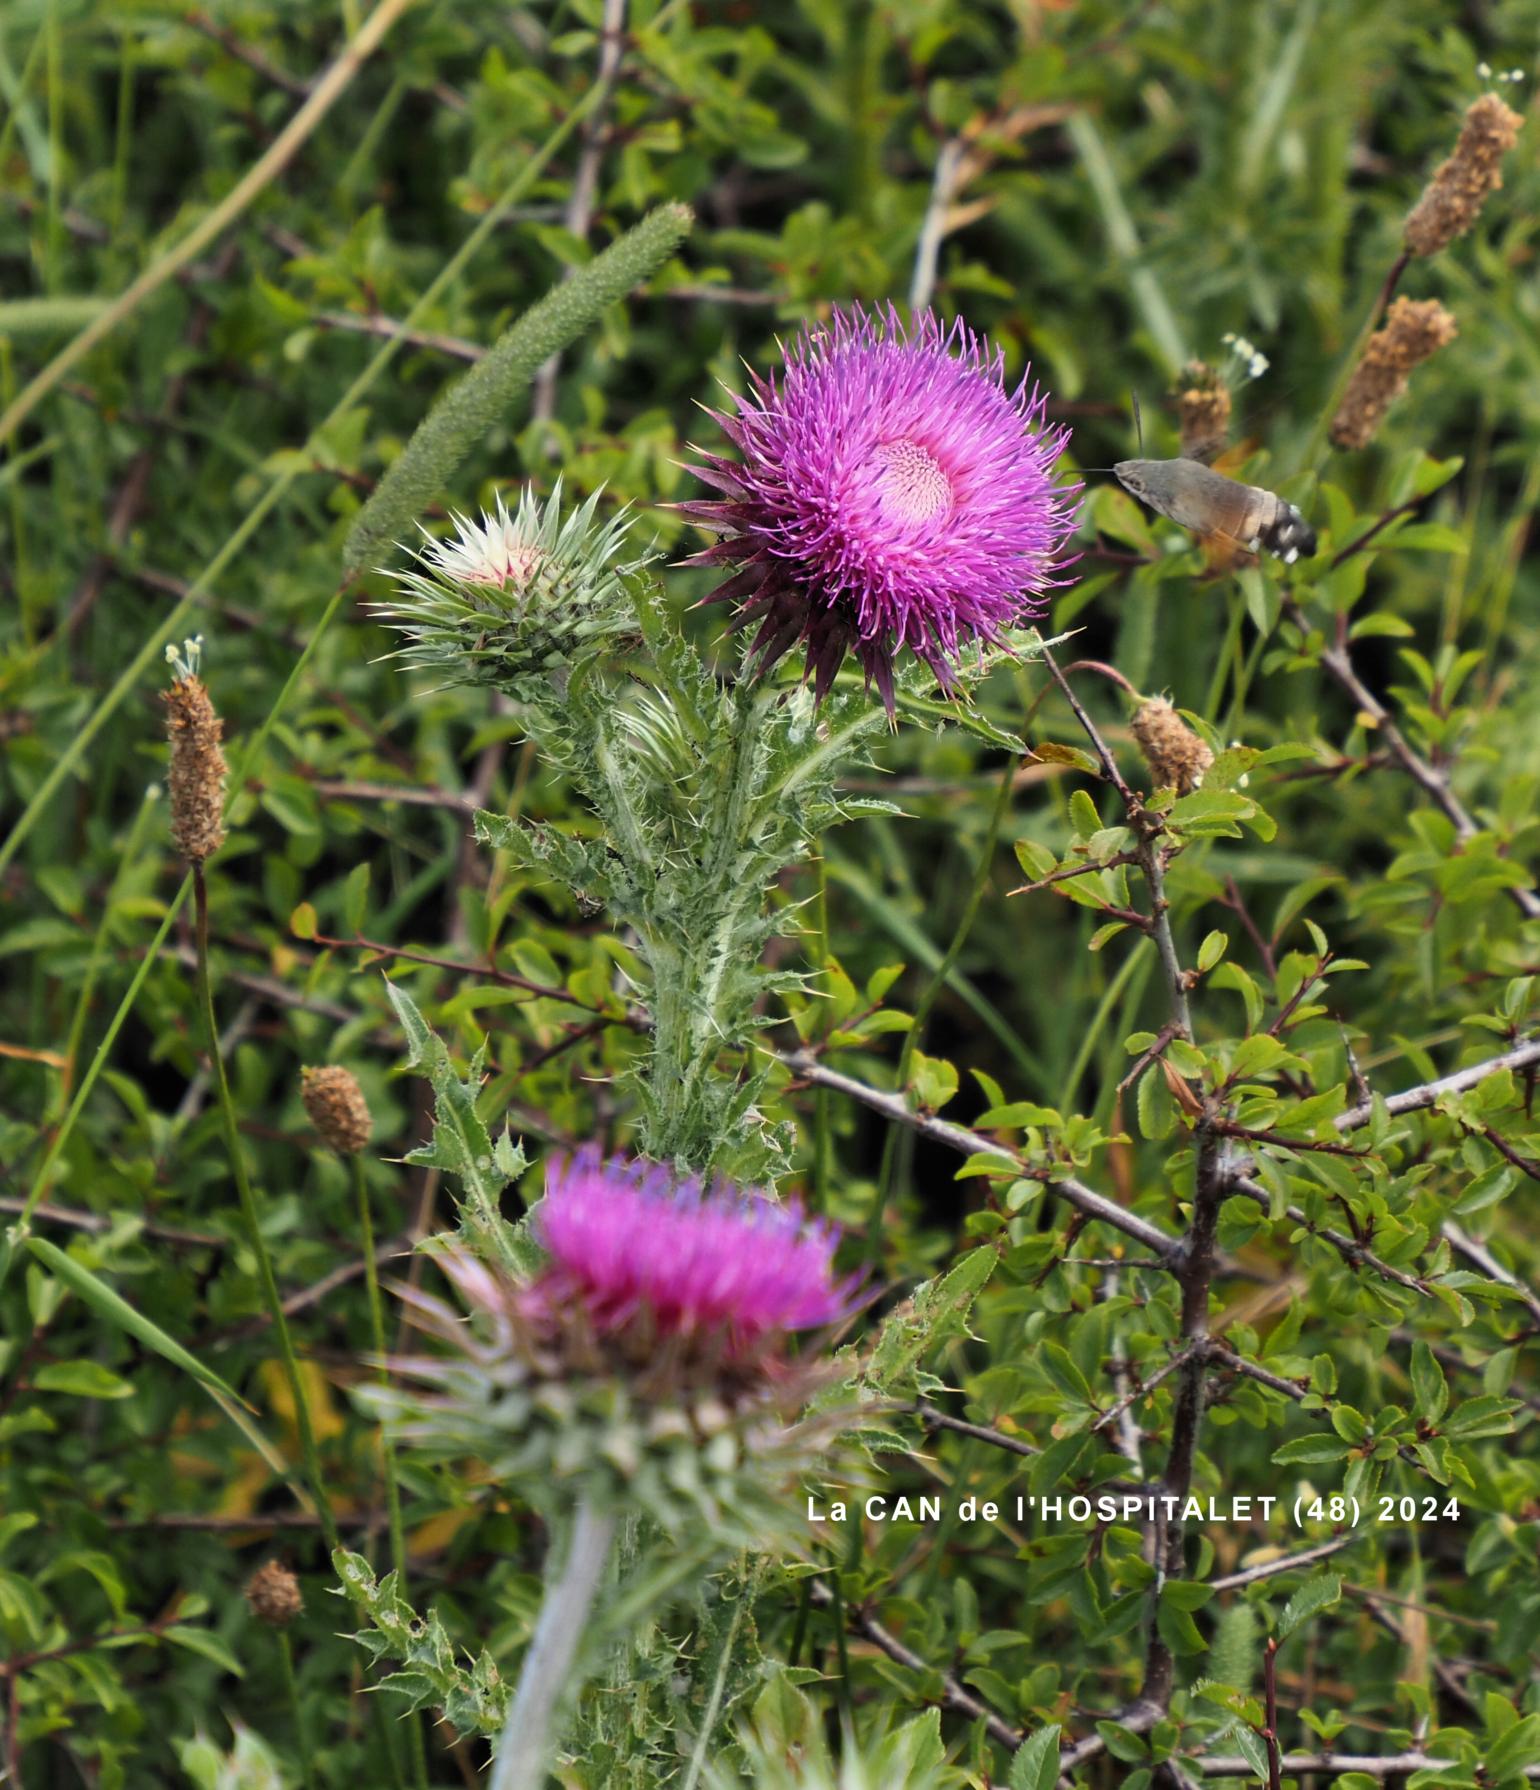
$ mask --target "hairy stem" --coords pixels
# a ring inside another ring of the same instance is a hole
[[[552,1723],[559,1703],[569,1686],[596,1592],[607,1565],[617,1525],[615,1513],[599,1511],[586,1493],[579,1501],[566,1557],[560,1572],[549,1583],[504,1730],[499,1742],[489,1790],[540,1790],[557,1737]]]

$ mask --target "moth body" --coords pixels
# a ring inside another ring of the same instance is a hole
[[[1226,536],[1253,551],[1264,549],[1287,563],[1315,554],[1316,534],[1297,509],[1273,492],[1229,478],[1192,459],[1175,458],[1163,460],[1136,459],[1118,463],[1112,468],[1123,487],[1147,507],[1197,534]]]

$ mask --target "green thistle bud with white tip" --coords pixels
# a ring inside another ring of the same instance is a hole
[[[599,491],[563,519],[561,481],[542,504],[531,486],[525,486],[512,513],[499,496],[495,510],[477,522],[455,513],[455,535],[441,540],[428,536],[413,569],[392,572],[399,588],[395,600],[375,606],[375,612],[407,641],[394,657],[408,667],[441,671],[449,682],[488,685],[530,701],[565,679],[575,665],[640,633],[628,585],[652,557],[620,558],[633,519],[624,510],[603,524],[595,520]]]

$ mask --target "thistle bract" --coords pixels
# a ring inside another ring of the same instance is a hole
[[[407,641],[396,656],[406,666],[440,671],[449,682],[487,685],[527,698],[584,658],[638,631],[625,581],[647,564],[647,556],[620,559],[632,519],[623,512],[602,524],[596,521],[597,491],[563,520],[560,480],[544,504],[527,485],[510,514],[502,499],[477,522],[456,513],[454,534],[442,540],[427,536],[412,569],[394,572],[399,594],[374,611]]]
[[[1003,357],[959,321],[947,329],[928,311],[906,332],[892,308],[878,317],[851,308],[804,332],[788,353],[779,379],[754,376],[735,417],[711,412],[739,453],[738,461],[706,454],[696,473],[723,497],[680,506],[702,526],[724,536],[695,560],[739,568],[713,595],[737,606],[739,622],[758,621],[754,646],[765,669],[800,641],[817,696],[826,694],[847,652],[853,652],[891,710],[895,653],[906,647],[950,690],[963,649],[1000,641],[1003,631],[1041,612],[1065,541],[1075,525],[1077,487],[1054,483],[1069,432],[1044,423],[1045,396],[1035,388],[1004,386]]]

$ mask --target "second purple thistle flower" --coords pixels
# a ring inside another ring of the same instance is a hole
[[[1002,356],[959,321],[948,330],[928,311],[907,331],[891,308],[877,316],[853,308],[803,332],[788,353],[779,379],[754,376],[735,417],[711,412],[741,458],[706,455],[695,471],[723,496],[679,506],[700,525],[723,536],[694,561],[738,568],[710,599],[737,604],[741,622],[758,621],[755,649],[766,669],[801,641],[817,698],[826,695],[847,652],[854,653],[892,711],[895,654],[906,647],[949,689],[961,654],[1041,612],[1077,517],[1079,486],[1054,482],[1069,430],[1044,422],[1045,395],[1023,384],[1006,390]]]

